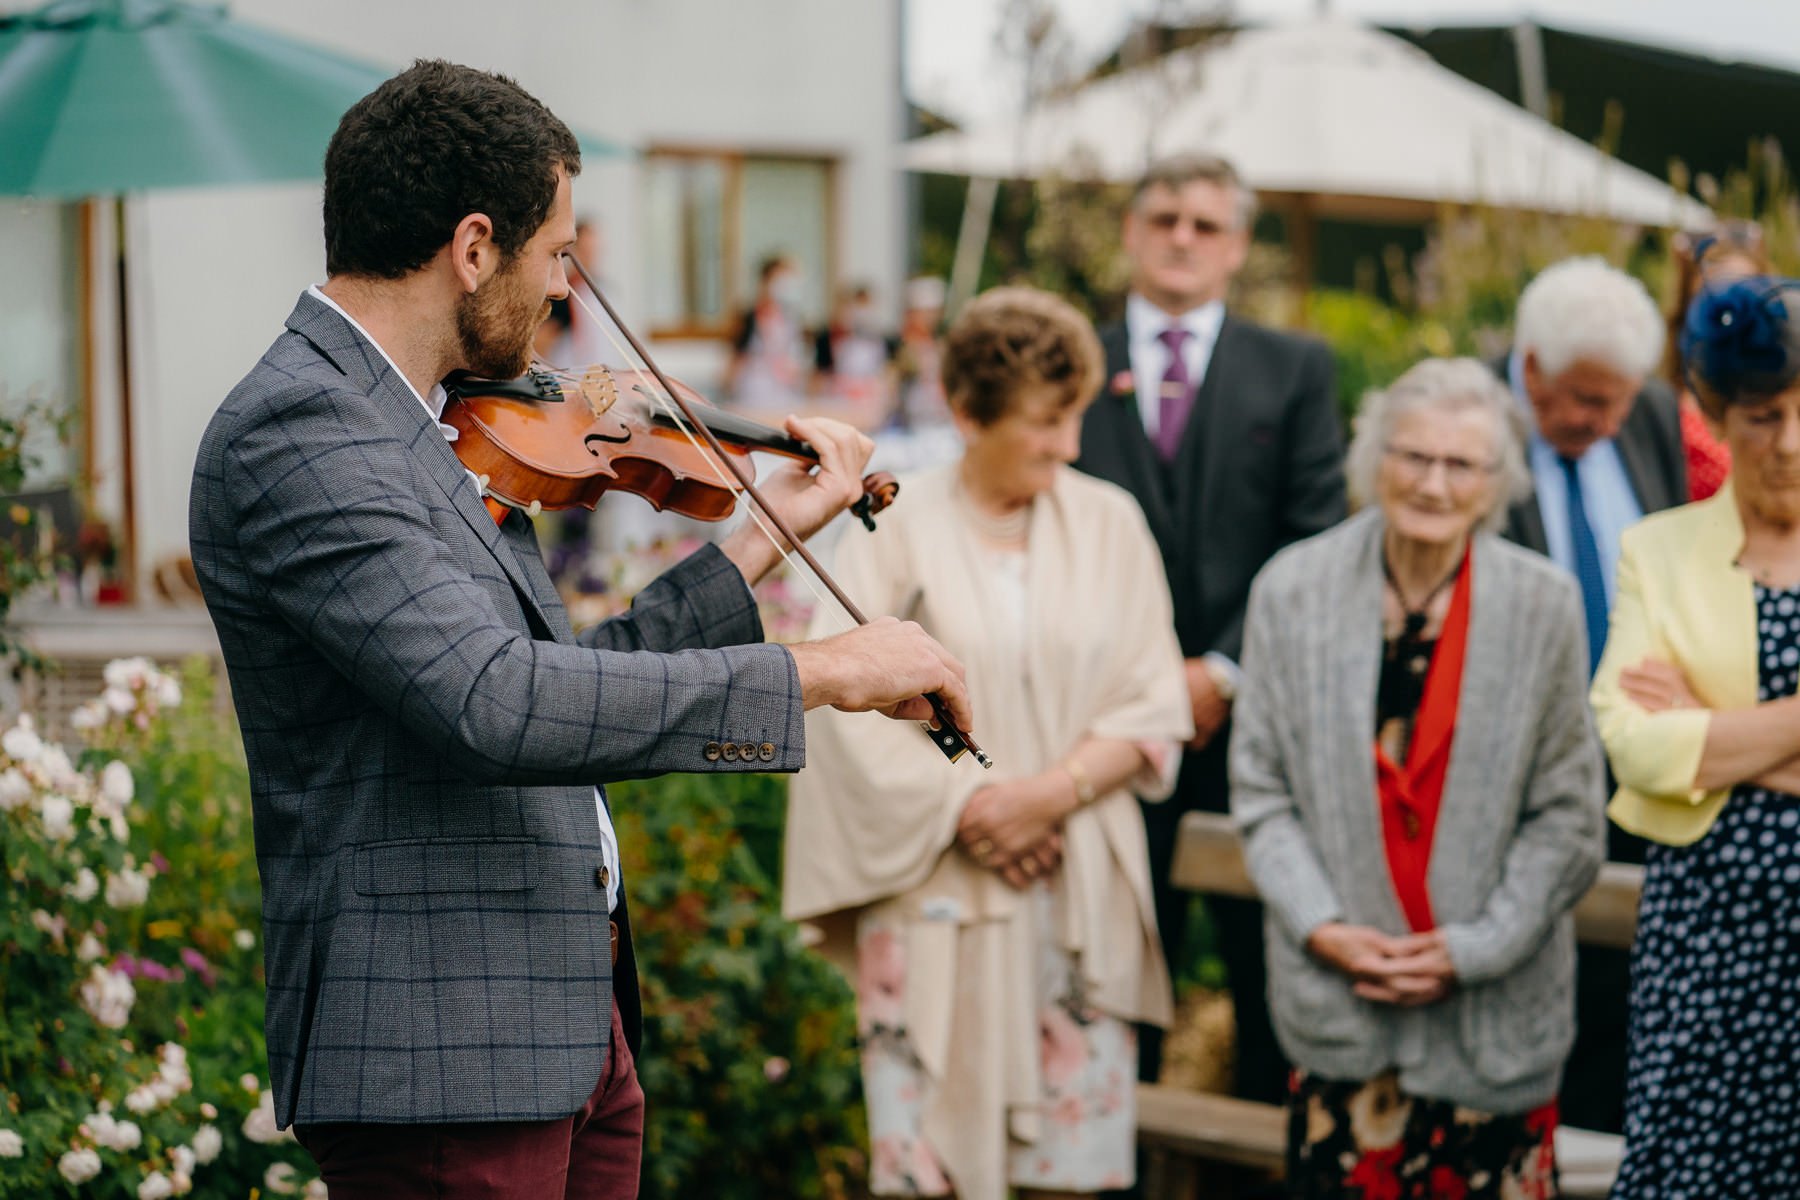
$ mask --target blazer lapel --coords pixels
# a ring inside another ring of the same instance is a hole
[[[483,503],[475,484],[430,414],[386,359],[333,309],[306,292],[287,321],[287,326],[312,344],[369,397],[370,402],[394,428],[396,434],[423,463],[454,508],[506,573],[528,614],[554,639],[556,627],[539,603],[530,578]]]
[[[1092,461],[1083,466],[1126,487],[1139,501],[1160,545],[1171,545],[1174,534],[1173,512],[1163,483],[1161,463],[1143,427],[1129,353],[1129,333],[1122,320],[1104,330],[1101,338],[1106,358],[1106,381],[1088,419],[1093,428]],[[1089,439],[1084,437],[1083,458],[1089,458]]]

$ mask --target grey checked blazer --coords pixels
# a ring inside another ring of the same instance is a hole
[[[1402,1010],[1356,998],[1349,979],[1306,954],[1305,939],[1320,923],[1337,920],[1407,933],[1386,862],[1373,761],[1381,638],[1383,517],[1370,508],[1332,530],[1290,547],[1270,561],[1253,584],[1230,750],[1232,802],[1251,874],[1266,904],[1269,1003],[1281,1043],[1296,1065],[1327,1078],[1359,1081],[1395,1067],[1407,1092],[1501,1114],[1527,1110],[1553,1097],[1574,1033],[1574,933],[1570,910],[1594,879],[1604,853],[1603,772],[1589,712],[1584,628],[1574,581],[1546,558],[1486,534],[1475,537],[1469,632],[1455,732],[1427,876],[1432,908],[1459,978],[1450,997],[1426,1008]]]
[[[623,902],[621,963],[611,962],[593,785],[674,771],[797,770],[805,760],[801,695],[790,654],[761,642],[760,620],[740,574],[715,548],[702,549],[644,591],[628,614],[575,637],[545,571],[531,526],[516,514],[497,527],[436,424],[388,362],[329,306],[303,294],[282,335],[214,415],[201,444],[191,492],[190,535],[196,570],[221,640],[250,768],[266,945],[268,1054],[279,1123],[546,1120],[576,1112],[602,1076],[614,1002],[635,1040],[637,992]],[[729,761],[707,745],[754,742],[759,753]]]

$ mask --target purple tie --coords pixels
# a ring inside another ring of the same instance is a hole
[[[1165,462],[1172,461],[1177,454],[1193,402],[1193,393],[1182,348],[1192,334],[1184,328],[1172,327],[1158,335],[1158,339],[1169,349],[1171,360],[1160,385],[1158,428],[1155,443],[1159,454]]]

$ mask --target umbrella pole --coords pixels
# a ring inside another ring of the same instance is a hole
[[[134,603],[137,598],[137,545],[131,357],[130,353],[126,202],[124,195],[115,196],[116,244],[117,251],[116,272],[120,398],[120,425],[123,499],[120,556],[120,584],[125,602]]]
[[[989,177],[970,177],[945,308],[946,315],[953,316],[978,289],[981,269],[984,260],[999,181]]]

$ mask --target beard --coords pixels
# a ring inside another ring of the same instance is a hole
[[[532,298],[521,284],[520,272],[510,266],[501,270],[485,287],[459,298],[456,313],[457,334],[466,369],[476,376],[491,379],[511,379],[524,374],[531,364],[534,333],[551,308],[545,297]]]

